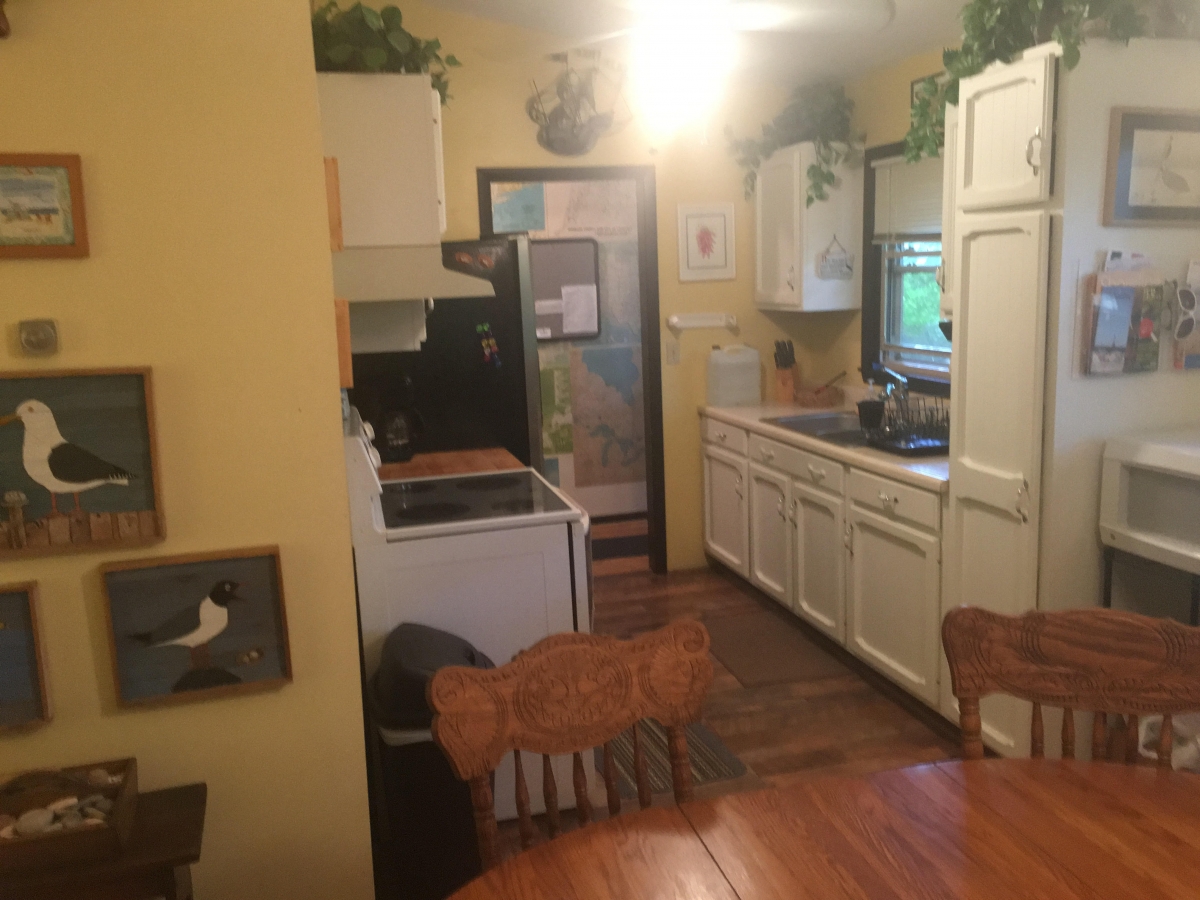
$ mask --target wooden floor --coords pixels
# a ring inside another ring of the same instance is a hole
[[[746,687],[715,658],[715,681],[706,703],[703,720],[753,772],[752,776],[725,785],[724,791],[783,785],[827,774],[860,774],[957,757],[957,729],[741,580],[721,570],[706,569],[660,576],[644,571],[595,577],[595,632],[627,638],[680,617],[695,617],[707,622],[723,616],[769,616],[772,627],[800,629],[805,636],[845,664],[848,671],[831,676]]]

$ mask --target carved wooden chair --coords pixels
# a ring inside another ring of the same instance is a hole
[[[981,733],[980,698],[998,692],[1032,702],[1031,757],[1044,758],[1043,704],[1063,708],[1061,738],[1063,759],[1076,757],[1074,710],[1093,711],[1092,758],[1117,760],[1110,752],[1108,714],[1126,717],[1114,725],[1123,729],[1124,761],[1132,764],[1139,760],[1139,716],[1164,715],[1157,753],[1159,767],[1171,767],[1173,735],[1172,715],[1200,710],[1200,629],[1107,608],[1005,616],[968,606],[949,611],[943,622],[943,642],[950,668],[954,695],[959,699],[964,759],[981,759],[984,754]]]
[[[713,677],[707,630],[698,621],[682,620],[628,642],[602,636],[570,633],[550,636],[517,656],[512,662],[491,671],[449,666],[438,671],[429,684],[428,697],[435,714],[431,729],[457,776],[469,783],[481,860],[486,871],[501,861],[490,775],[508,752],[514,753],[518,823],[522,850],[533,844],[535,832],[520,750],[542,754],[547,829],[551,838],[558,834],[560,819],[551,756],[572,753],[577,817],[581,825],[590,821],[592,813],[582,752],[603,745],[603,774],[610,816],[619,813],[621,802],[610,741],[631,727],[638,801],[643,809],[651,804],[651,788],[637,722],[652,716],[666,728],[675,801],[691,800],[693,785],[684,726],[699,719],[702,704]]]

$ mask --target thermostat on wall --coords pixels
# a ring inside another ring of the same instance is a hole
[[[58,351],[58,334],[56,321],[51,319],[22,320],[18,325],[19,342],[22,351],[28,355],[49,355]]]

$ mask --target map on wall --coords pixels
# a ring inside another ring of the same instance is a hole
[[[570,373],[573,408],[574,483],[580,487],[645,481],[645,451],[642,386],[640,353],[629,347],[594,346],[585,348],[571,348]]]
[[[532,239],[593,237],[599,245],[600,336],[539,344],[545,473],[568,492],[585,488],[589,507],[604,515],[645,509],[644,492],[635,489],[645,482],[644,412],[641,367],[641,310],[636,182],[630,180],[494,183],[491,187],[493,230],[497,233],[528,232]]]

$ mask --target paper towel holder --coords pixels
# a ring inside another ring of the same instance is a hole
[[[667,326],[670,331],[677,335],[686,330],[707,329],[717,328],[726,329],[736,334],[738,330],[737,316],[727,313],[686,313],[670,315],[667,319]]]

